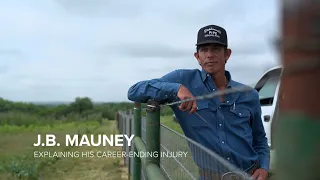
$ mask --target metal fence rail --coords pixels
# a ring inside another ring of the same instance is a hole
[[[119,111],[117,116],[118,126],[120,133],[130,135],[135,134],[133,147],[123,147],[123,151],[126,151],[127,155],[130,151],[134,152],[141,151],[145,152],[150,151],[150,143],[152,149],[159,149],[158,158],[151,159],[134,156],[126,156],[124,159],[129,171],[129,179],[139,180],[152,179],[190,180],[207,179],[216,179],[205,172],[205,173],[200,176],[200,170],[205,169],[214,171],[220,174],[228,172],[237,172],[243,174],[241,179],[249,179],[249,175],[241,171],[232,165],[226,160],[199,144],[179,133],[161,124],[160,123],[160,114],[157,108],[153,111],[147,111],[147,116],[142,118],[140,105],[136,105],[134,111],[128,112]],[[153,162],[153,168],[146,168],[149,162]]]

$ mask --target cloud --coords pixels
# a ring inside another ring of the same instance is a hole
[[[124,56],[135,58],[189,58],[193,53],[196,49],[195,46],[189,46],[189,48],[179,48],[169,44],[149,43],[142,43],[136,42],[138,43],[129,43],[115,44],[102,48],[110,51],[115,52]],[[256,54],[262,54],[268,52],[268,47],[261,41],[249,40],[245,42],[238,42],[237,44],[233,44],[233,47],[229,47],[232,49],[233,53],[237,55],[237,56],[251,54],[251,55]]]
[[[108,49],[118,53],[125,56],[133,58],[184,58],[189,57],[192,51],[189,47],[189,49],[183,48],[177,48],[168,44],[147,43],[137,43],[133,44],[127,43],[129,44],[116,44],[111,46],[105,47]]]
[[[0,66],[0,75],[2,74],[6,74],[4,73],[8,72],[9,68],[5,66]]]
[[[18,63],[21,59],[23,55],[22,51],[20,49],[10,48],[3,48],[3,50],[0,46],[0,74],[2,77],[10,71],[10,69],[12,69],[11,65],[15,63]]]
[[[150,1],[142,0],[126,2],[111,0],[104,1],[96,0],[69,1],[65,0],[39,1],[33,0],[27,1],[14,0],[0,2],[0,38],[0,83],[6,85],[0,89],[0,95],[5,98],[13,100],[36,101],[70,101],[79,96],[88,96],[97,101],[127,101],[127,89],[136,82],[142,80],[160,77],[173,70],[183,68],[200,68],[193,56],[195,49],[196,35],[199,28],[208,24],[219,24],[227,29],[230,47],[234,51],[226,67],[233,73],[233,78],[246,83],[254,82],[257,77],[262,74],[266,67],[277,63],[277,58],[270,39],[277,34],[277,5],[275,0],[267,1],[224,1],[220,0],[206,1],[202,0],[198,1]]]
[[[18,56],[22,54],[22,52],[20,50],[16,49],[0,49],[0,56],[5,56],[3,55],[10,56]]]
[[[144,2],[140,0],[134,1],[121,1],[107,0],[103,1],[99,0],[84,0],[80,1],[60,0],[55,0],[55,2],[63,7],[67,12],[72,13],[85,17],[93,18],[110,17],[120,18],[127,17],[133,17],[138,15],[141,11],[140,4]]]

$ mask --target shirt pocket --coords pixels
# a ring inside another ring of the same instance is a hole
[[[230,108],[230,115],[238,119],[247,119],[251,117],[250,111],[247,109],[243,107],[236,107],[234,110],[232,105]]]
[[[251,118],[252,118],[250,110],[244,107],[239,106],[234,109],[233,108],[231,105],[229,112],[228,110],[225,118],[226,118],[227,121],[231,128],[236,130],[241,134],[246,135],[250,135],[251,133]]]
[[[211,115],[209,111],[209,102],[204,100],[202,100],[197,102],[197,110],[195,114],[197,117],[194,122],[193,121],[191,127],[194,134],[194,137],[196,140],[198,142],[205,145],[206,146],[210,146],[214,137],[214,127],[210,124],[209,124],[212,117],[209,115]]]
[[[202,112],[209,108],[209,102],[205,100],[200,100],[198,101],[197,102],[197,112]]]
[[[202,100],[197,102],[197,109],[195,113],[194,114],[196,117],[196,121],[191,124],[196,126],[199,125],[210,125],[210,121],[211,122],[213,117],[211,116],[213,115],[212,112],[211,108],[209,106],[209,102],[205,100]]]

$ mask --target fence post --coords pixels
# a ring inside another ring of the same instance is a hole
[[[146,117],[147,118],[146,123],[146,149],[147,153],[157,153],[156,156],[147,155],[147,163],[152,163],[158,166],[160,166],[160,107],[158,103],[154,101],[149,100],[147,105],[146,112],[147,112]]]
[[[283,38],[282,49],[284,75],[281,86],[280,113],[277,130],[276,153],[276,171],[275,178],[281,180],[298,180],[302,179],[307,180],[320,179],[319,170],[320,172],[320,159],[319,155],[320,139],[320,110],[319,112],[320,89],[319,80],[320,70],[319,66],[320,62],[320,45],[319,47],[320,37],[319,29],[320,13],[320,2],[315,0],[287,1],[283,0],[282,19],[282,31]]]
[[[115,119],[117,123],[117,127],[119,130],[119,120],[120,122],[119,117],[119,111],[115,112]]]
[[[126,133],[129,137],[130,136],[132,135],[132,126],[131,128],[133,119],[132,115],[133,117],[132,113],[132,109],[129,110],[129,115],[127,117],[127,128]],[[125,157],[127,158],[128,172],[128,178],[129,180],[131,179],[130,176],[132,172],[131,171],[131,157],[129,156]],[[126,151],[127,153],[125,154],[129,154],[131,150],[132,146],[132,143],[130,147],[128,144],[128,142],[126,142],[126,148],[127,146]]]
[[[141,137],[141,104],[139,103],[135,103],[134,108],[134,117],[133,126],[134,130],[133,133],[135,137]],[[134,156],[133,159],[133,180],[140,180],[141,178],[141,161],[140,157],[136,156]],[[133,144],[134,148],[134,153],[138,153],[138,151],[136,147],[137,146]]]

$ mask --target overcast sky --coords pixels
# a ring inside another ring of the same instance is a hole
[[[228,35],[230,48],[234,51],[226,67],[232,74],[233,79],[246,84],[255,83],[265,70],[279,63],[278,57],[272,44],[272,40],[276,37],[279,30],[279,16],[277,0],[260,1],[254,0],[200,0],[196,1],[168,0],[157,1],[143,0],[127,1],[104,0],[0,0],[0,97],[15,101],[71,101],[78,96],[88,96],[94,101],[127,101],[127,89],[137,81],[159,77],[173,70],[184,68],[192,69],[200,68],[193,56],[196,41],[197,31],[202,27],[209,24],[216,24],[226,28]]]

